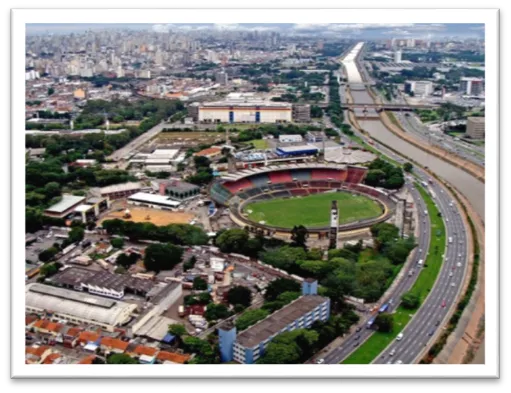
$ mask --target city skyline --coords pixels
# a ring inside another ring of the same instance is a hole
[[[363,23],[334,23],[319,24],[315,23],[251,23],[229,24],[207,23],[152,24],[146,23],[116,23],[98,24],[92,23],[74,24],[61,23],[57,24],[26,24],[26,35],[83,33],[89,30],[93,31],[110,30],[131,30],[161,32],[175,31],[184,32],[188,31],[192,32],[212,30],[223,31],[275,31],[297,35],[321,34],[326,35],[342,34],[348,37],[354,37],[362,39],[381,38],[421,38],[438,39],[452,37],[484,39],[484,24],[464,23],[448,24],[434,23],[428,24],[406,23],[373,24]]]

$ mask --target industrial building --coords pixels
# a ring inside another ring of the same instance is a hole
[[[126,293],[129,293],[141,296],[146,296],[155,285],[152,281],[126,275],[116,274],[105,271],[96,271],[78,267],[70,267],[63,270],[51,277],[50,282],[54,284],[65,288],[117,299],[122,299]]]
[[[318,282],[313,279],[305,279],[302,284],[302,296],[245,330],[237,334],[236,329],[233,325],[228,323],[218,329],[221,361],[226,362],[234,360],[239,363],[246,364],[255,363],[263,354],[269,342],[278,335],[284,332],[304,328],[308,328],[316,321],[328,321],[330,314],[330,299],[317,295]]]
[[[112,332],[115,328],[128,322],[137,308],[136,304],[131,304],[111,299],[107,299],[97,296],[82,293],[71,290],[49,286],[37,283],[31,283],[25,286],[25,308],[27,313],[35,313],[39,314],[44,313],[49,317],[56,319],[68,321],[77,324],[91,324]]]
[[[201,123],[287,123],[292,121],[292,104],[288,103],[252,99],[243,101],[237,100],[197,103],[191,104],[190,106],[198,106],[197,121]],[[189,110],[190,116],[195,110]]]
[[[462,77],[460,80],[460,85],[459,89],[464,95],[475,96],[480,96],[484,90],[483,79],[479,78],[467,77]]]
[[[125,198],[138,192],[142,191],[143,188],[141,183],[137,182],[127,182],[129,183],[118,184],[107,186],[99,189],[99,192],[102,197],[107,197],[110,199],[116,199]]]
[[[431,95],[433,92],[433,83],[430,81],[406,81],[404,85],[404,91],[408,94],[412,93],[416,96],[420,96],[423,97]]]
[[[483,117],[468,117],[467,120],[467,124],[466,133],[470,138],[477,139],[484,139],[485,137],[485,118]]]
[[[304,145],[282,146],[276,148],[276,154],[280,157],[298,156],[309,155],[314,155],[318,153],[319,149],[312,145],[308,144],[304,144]]]

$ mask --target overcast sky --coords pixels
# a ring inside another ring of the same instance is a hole
[[[123,24],[27,24],[26,30],[29,35],[50,33],[61,34],[76,32],[83,32],[87,30],[111,30],[116,29],[149,30],[163,32],[171,30],[203,30],[207,29],[230,30],[289,31],[301,33],[335,33],[340,35],[364,38],[432,38],[455,37],[484,37],[484,24],[414,24],[410,23],[396,24],[269,24],[253,24]]]

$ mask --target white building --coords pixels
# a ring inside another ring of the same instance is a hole
[[[401,63],[402,61],[402,52],[400,50],[396,50],[394,53],[394,62],[397,63]]]
[[[484,90],[483,79],[479,78],[463,77],[460,80],[460,91],[464,94],[471,96],[477,96],[481,95]]]
[[[129,321],[133,313],[137,308],[137,304],[131,304],[71,290],[36,283],[32,283],[25,286],[25,308],[27,313],[51,313],[52,318],[60,319],[79,324],[90,324],[101,327],[108,331],[113,331],[116,327]]]
[[[474,139],[484,139],[485,137],[485,118],[483,117],[471,117],[467,118],[467,129],[466,131],[467,135]]]
[[[303,140],[302,136],[298,134],[291,134],[289,135],[279,135],[279,142],[283,143],[298,142],[302,142]]]
[[[292,121],[292,104],[289,103],[253,100],[248,100],[244,102],[234,101],[204,102],[198,106],[198,118],[199,122],[210,123],[286,123]]]

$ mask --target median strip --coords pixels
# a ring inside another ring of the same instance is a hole
[[[435,283],[442,266],[443,260],[442,256],[445,252],[446,238],[444,222],[442,218],[438,215],[439,211],[432,199],[423,187],[416,183],[415,185],[423,198],[426,204],[431,222],[431,239],[425,264],[410,291],[419,296],[420,301],[418,307],[414,310],[405,309],[401,306],[393,313],[394,327],[392,332],[385,333],[377,331],[370,337],[354,352],[341,363],[344,364],[369,364],[387,347],[406,326],[416,312],[421,306]]]

